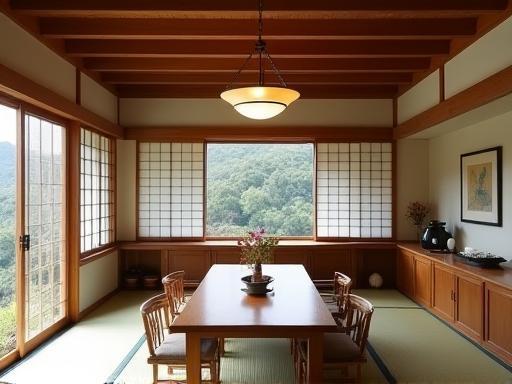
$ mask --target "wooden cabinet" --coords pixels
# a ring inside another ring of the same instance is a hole
[[[455,313],[454,322],[458,329],[467,335],[477,340],[482,340],[483,332],[483,281],[468,275],[457,272],[455,283]]]
[[[398,289],[405,294],[410,297],[414,297],[414,255],[407,251],[402,249],[398,249],[397,258],[397,277],[396,284]]]
[[[483,324],[483,281],[481,280],[434,262],[433,275],[433,298],[432,309],[438,316],[453,324],[459,330],[468,336],[478,341],[482,340]]]
[[[448,321],[453,321],[455,310],[454,302],[455,288],[455,276],[451,269],[440,264],[434,262],[433,273],[433,286],[432,309],[438,316]]]
[[[311,271],[310,275],[313,280],[332,280],[335,271],[338,271],[352,277],[356,275],[355,270],[353,267],[352,258],[350,249],[316,249],[312,251],[311,262]]]
[[[210,253],[208,250],[194,249],[170,249],[168,252],[168,271],[171,272],[181,270],[185,270],[185,283],[188,285],[197,285],[204,277],[208,271],[211,264],[210,257]]]
[[[485,290],[485,311],[486,315],[485,322],[486,326],[484,340],[484,345],[489,349],[510,363],[512,359],[512,291],[487,282]]]
[[[414,256],[414,297],[416,301],[426,307],[431,307],[431,293],[432,263],[429,259],[418,256]]]

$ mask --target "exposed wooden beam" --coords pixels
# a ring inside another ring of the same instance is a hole
[[[251,2],[235,0],[214,1],[208,0],[183,1],[153,0],[127,0],[123,1],[113,0],[47,0],[43,2],[39,0],[11,0],[11,6],[16,10],[40,16],[56,16],[81,17],[85,16],[104,17],[186,17],[195,16],[228,18],[232,15],[257,18],[256,5]],[[323,16],[327,18],[340,17],[348,18],[359,17],[410,17],[443,15],[452,16],[462,12],[466,15],[472,11],[489,12],[502,10],[506,5],[506,0],[434,0],[426,1],[392,0],[387,1],[377,0],[347,0],[343,1],[321,0],[314,1],[306,0],[274,0],[265,4],[265,15],[272,17],[287,17],[292,18],[312,16],[316,17]]]
[[[225,89],[225,85],[117,85],[120,98],[218,98],[221,92]],[[301,85],[292,87],[301,93],[301,98],[360,98],[364,99],[391,98],[397,93],[397,86],[391,85]]]
[[[107,73],[103,74],[102,78],[104,82],[112,84],[213,84],[228,84],[235,80],[235,73],[196,73],[192,74],[188,73],[183,74],[165,73],[140,73]],[[331,74],[327,73],[305,74],[290,74],[284,75],[284,79],[288,85],[299,84],[333,84],[331,85],[362,83],[365,84],[392,84],[407,83],[412,80],[412,73],[341,73]],[[256,73],[242,73],[236,78],[236,82],[240,84],[254,84],[258,82],[258,74]],[[279,78],[271,71],[266,71],[265,78],[265,84],[279,84]]]
[[[506,95],[512,93],[512,65],[493,75],[465,90],[445,100],[426,111],[408,120],[397,126],[394,135],[396,139],[401,139],[422,131],[433,126],[481,106]]]
[[[203,57],[246,57],[254,48],[253,41],[213,40],[208,41],[162,40],[149,40],[145,41],[133,40],[67,40],[66,45],[66,50],[69,55],[80,57],[188,57],[192,56]],[[420,40],[416,41],[408,40],[338,40],[332,41],[322,40],[313,42],[300,40],[287,41],[268,41],[268,51],[275,57],[312,57],[333,58],[350,56],[355,57],[369,57],[392,56],[399,57],[437,55],[443,55],[449,52],[449,40]]]
[[[228,127],[224,126],[220,127],[216,126],[208,127],[174,127],[135,127],[125,128],[125,139],[130,140],[183,140],[187,141],[194,140],[248,140],[259,141],[263,140],[267,141],[290,140],[344,140],[355,141],[368,140],[372,141],[383,140],[392,140],[393,132],[392,128],[380,127],[302,127],[298,126],[288,127],[276,127],[260,126],[256,129],[247,129],[247,127]]]
[[[245,58],[224,59],[220,58],[204,58],[200,59],[186,58],[84,58],[84,64],[89,70],[103,72],[174,72],[183,73],[206,72],[235,72],[243,65]],[[426,57],[419,58],[349,58],[327,59],[305,58],[277,58],[273,61],[282,73],[347,72],[371,71],[390,72],[408,72],[428,69],[430,65],[430,59]],[[257,60],[252,60],[246,67],[248,71],[257,71]]]
[[[40,22],[40,31],[42,35],[51,38],[82,39],[190,39],[201,40],[210,39],[255,40],[258,28],[257,20],[233,19],[224,20],[176,19],[146,19],[142,22],[136,18],[125,19],[57,18],[43,18]],[[394,20],[378,19],[332,20],[310,20],[306,23],[302,20],[277,20],[273,19],[265,21],[264,36],[265,40],[323,39],[424,39],[444,37],[471,36],[476,32],[476,18],[458,18],[456,19],[398,19]]]
[[[72,120],[76,120],[82,123],[95,128],[104,133],[117,137],[123,137],[123,128],[78,105],[62,96],[44,87],[16,72],[7,67],[0,64],[0,91],[18,99],[49,111],[65,118]]]

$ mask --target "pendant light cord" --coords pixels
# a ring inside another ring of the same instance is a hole
[[[232,85],[237,83],[242,71],[245,69],[252,58],[254,53],[258,53],[259,67],[258,86],[264,86],[264,78],[265,72],[263,66],[263,55],[267,58],[271,65],[272,69],[278,78],[279,82],[283,87],[287,88],[287,85],[278,69],[272,59],[266,48],[266,42],[262,39],[263,29],[263,0],[259,0],[258,15],[258,39],[256,45],[255,51],[251,52],[249,56],[246,59],[242,66],[235,75],[232,81],[226,86],[226,90],[231,89]]]

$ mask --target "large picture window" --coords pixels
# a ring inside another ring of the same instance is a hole
[[[314,145],[310,143],[271,144],[209,143],[207,147],[207,237],[228,237],[244,235],[248,231],[262,226],[271,234],[287,237],[313,237],[313,199]]]
[[[80,186],[81,224],[81,252],[85,253],[109,244],[115,240],[114,191],[114,142],[109,138],[86,129],[81,128],[81,164],[80,168],[81,178]]]

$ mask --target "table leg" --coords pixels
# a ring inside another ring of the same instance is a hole
[[[323,379],[323,333],[315,333],[310,336],[308,340],[308,382],[316,384],[317,383],[322,383]]]
[[[194,384],[199,384],[201,381],[201,372],[200,349],[200,334],[192,332],[188,332],[186,335],[186,365],[187,383]]]

